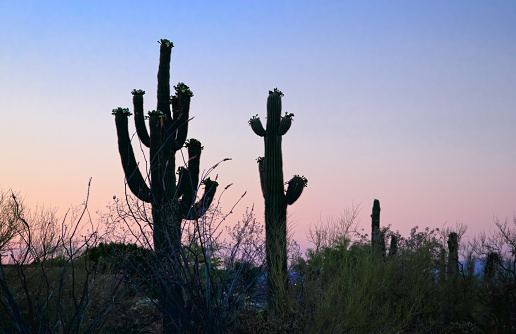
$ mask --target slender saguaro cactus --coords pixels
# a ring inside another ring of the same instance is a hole
[[[493,279],[495,278],[498,270],[500,266],[503,262],[501,257],[499,253],[493,251],[489,251],[487,255],[485,264],[484,269],[483,281],[486,283],[492,284]]]
[[[277,88],[270,92],[267,101],[267,121],[265,130],[258,115],[250,119],[249,123],[253,131],[260,137],[264,137],[265,149],[265,157],[258,157],[258,162],[261,187],[265,202],[266,242],[266,252],[268,291],[268,299],[269,307],[278,310],[283,304],[288,285],[287,260],[287,236],[286,215],[287,205],[293,204],[300,196],[307,183],[306,177],[296,175],[289,181],[286,193],[284,187],[281,140],[283,135],[291,128],[293,114],[286,113],[282,118],[281,113],[281,98],[283,94]]]
[[[197,219],[204,214],[212,202],[218,183],[207,178],[203,182],[205,189],[202,198],[195,204],[199,183],[199,166],[202,147],[200,142],[194,139],[186,140],[188,128],[190,100],[194,93],[183,83],[178,83],[175,87],[175,95],[170,97],[170,62],[173,43],[163,38],[160,42],[160,58],[157,79],[157,110],[149,112],[147,117],[143,113],[143,96],[145,92],[141,90],[132,90],[136,130],[142,144],[150,149],[149,164],[150,184],[148,185],[138,166],[134,154],[128,129],[128,118],[131,114],[128,108],[118,108],[113,110],[117,131],[119,152],[128,187],[137,198],[152,205],[154,251],[160,264],[168,272],[172,272],[171,281],[178,282],[173,277],[180,261],[181,243],[181,224],[183,219]],[[168,332],[183,303],[181,288],[177,283],[163,282],[158,284],[158,294],[164,317],[164,331]],[[189,158],[187,167],[178,168],[178,181],[176,178],[175,153],[183,147],[187,147]],[[149,133],[145,124],[145,118],[149,121]]]
[[[392,235],[391,237],[391,241],[389,251],[389,257],[393,257],[397,255],[397,251],[398,247],[397,242],[397,237],[396,235]]]
[[[452,276],[457,275],[459,271],[458,250],[458,237],[457,233],[453,232],[451,232],[448,237],[448,242],[447,240],[449,254],[448,252],[448,260],[447,269],[448,275]]]
[[[385,243],[384,236],[380,229],[380,204],[378,199],[374,199],[371,217],[372,221],[371,224],[372,224],[371,247],[374,254],[380,254],[385,257]]]

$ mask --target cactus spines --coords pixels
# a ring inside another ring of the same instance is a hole
[[[204,193],[199,201],[195,203],[199,181],[199,168],[202,145],[198,140],[193,139],[187,140],[190,100],[193,94],[187,85],[179,82],[175,87],[175,95],[170,97],[170,66],[172,43],[162,38],[160,42],[160,59],[157,77],[157,108],[144,117],[143,100],[144,90],[132,90],[136,130],[141,142],[150,150],[150,184],[148,185],[139,168],[134,155],[128,128],[128,118],[131,114],[128,108],[118,108],[113,110],[117,131],[119,152],[127,183],[132,193],[140,199],[152,205],[154,251],[162,266],[173,273],[178,271],[176,266],[180,263],[181,241],[181,224],[183,219],[197,219],[205,213],[213,200],[218,184],[209,178],[203,181]],[[170,328],[175,318],[179,317],[178,311],[183,302],[181,287],[177,284],[177,280],[171,277],[171,281],[156,284],[164,317],[164,328]],[[188,167],[179,167],[176,181],[175,153],[185,145],[189,156]],[[147,118],[149,123],[149,131],[144,123]]]
[[[134,89],[131,93],[133,95],[134,117],[136,126],[137,134],[140,140],[146,147],[150,147],[150,138],[147,131],[145,124],[145,118],[143,104],[143,96],[145,93],[145,91],[138,89],[138,90]]]
[[[267,101],[267,118],[266,127],[264,128],[258,115],[251,118],[249,124],[256,135],[264,138],[265,156],[257,158],[262,192],[265,202],[266,244],[266,258],[268,274],[268,306],[277,311],[284,305],[288,283],[287,263],[286,216],[287,205],[293,204],[300,196],[308,181],[302,176],[296,175],[289,181],[286,192],[284,187],[281,140],[291,127],[293,114],[286,113],[282,118],[281,114],[283,93],[276,88],[270,92]]]

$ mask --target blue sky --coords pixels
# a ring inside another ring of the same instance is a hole
[[[183,81],[194,91],[189,137],[199,138],[205,147],[201,163],[205,169],[226,157],[233,158],[216,169],[221,185],[234,183],[221,201],[227,210],[244,191],[248,193],[231,219],[236,220],[245,207],[254,205],[260,218],[263,206],[255,158],[263,154],[263,141],[248,128],[247,120],[257,113],[264,119],[267,91],[276,87],[284,92],[283,109],[295,114],[293,126],[283,140],[284,178],[303,173],[310,181],[301,198],[289,210],[297,239],[303,244],[309,224],[337,215],[353,203],[362,205],[361,222],[367,227],[374,197],[382,204],[382,224],[391,224],[405,234],[415,225],[436,227],[460,221],[469,225],[471,234],[493,227],[493,216],[502,219],[514,216],[516,204],[516,130],[516,3],[509,1],[358,1],[249,1],[187,2],[171,1],[137,2],[133,1],[23,2],[0,1],[0,88],[2,101],[0,186],[21,191],[29,203],[66,207],[83,201],[88,180],[92,176],[91,211],[102,210],[114,195],[123,195],[123,174],[117,151],[115,129],[111,109],[119,106],[132,108],[130,91],[134,88],[145,89],[145,110],[155,109],[156,75],[161,37],[173,41],[171,84]]]

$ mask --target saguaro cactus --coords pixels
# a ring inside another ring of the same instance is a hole
[[[384,236],[380,229],[380,204],[378,199],[374,199],[371,217],[372,221],[371,223],[372,228],[371,229],[372,233],[371,238],[371,246],[373,254],[380,254],[385,257],[386,250]]]
[[[195,204],[199,180],[199,166],[202,147],[200,142],[194,139],[186,140],[188,128],[190,100],[194,93],[183,83],[178,83],[175,87],[175,95],[170,97],[170,62],[173,43],[163,38],[160,42],[160,58],[157,79],[157,110],[149,112],[147,117],[143,113],[143,96],[145,92],[141,90],[132,90],[136,130],[142,144],[149,148],[150,182],[149,186],[137,165],[128,130],[128,118],[131,114],[128,108],[120,108],[114,109],[118,140],[118,147],[128,187],[137,198],[152,205],[153,231],[154,250],[161,265],[168,271],[174,271],[180,261],[181,241],[181,223],[183,219],[196,219],[203,215],[212,202],[218,183],[209,179],[203,181],[205,188],[202,198]],[[161,306],[163,310],[165,331],[169,331],[174,317],[178,316],[178,307],[182,307],[183,298],[180,285],[164,282],[158,285]],[[187,168],[180,167],[178,171],[178,183],[176,179],[175,154],[183,146],[187,147],[189,158]],[[150,133],[146,129],[145,122],[146,117],[149,122]]]
[[[288,186],[286,192],[284,187],[281,140],[291,126],[293,114],[286,113],[282,118],[281,113],[282,106],[281,101],[282,93],[277,89],[270,91],[267,101],[267,121],[265,130],[258,115],[250,119],[249,123],[253,131],[260,137],[264,137],[265,149],[265,156],[257,158],[262,192],[265,202],[266,242],[266,253],[269,308],[276,309],[284,305],[288,284],[287,261],[287,236],[286,215],[287,205],[293,204],[300,196],[308,181],[302,176],[295,175],[291,180],[287,182]]]
[[[484,272],[483,276],[484,282],[492,284],[493,279],[495,278],[499,267],[502,263],[502,259],[498,252],[490,251],[488,253],[485,261]]]
[[[389,257],[393,257],[397,255],[397,251],[398,247],[397,242],[397,237],[396,235],[392,235],[391,237],[391,241],[389,251]]]
[[[451,232],[448,237],[448,242],[447,240],[448,247],[448,251],[449,251],[448,255],[447,272],[449,276],[453,277],[458,274],[459,270],[458,247],[458,237],[457,233],[453,232]]]

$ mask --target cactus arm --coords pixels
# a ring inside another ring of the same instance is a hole
[[[266,132],[265,129],[264,129],[259,117],[256,115],[257,116],[253,116],[248,122],[252,129],[258,136],[262,137],[264,136]]]
[[[181,146],[185,145],[188,129],[188,125],[190,106],[191,98],[193,94],[189,88],[183,83],[179,83],[174,87],[176,90],[177,102],[177,106],[174,110],[174,126],[177,133],[175,139],[177,145],[183,147]]]
[[[266,198],[267,194],[267,179],[265,171],[265,166],[264,157],[258,157],[257,162],[258,164],[260,181],[263,197]]]
[[[145,118],[143,104],[143,96],[146,92],[142,90],[138,90],[134,89],[132,92],[133,98],[134,116],[135,124],[138,136],[143,144],[147,147],[151,146],[150,145],[150,138],[148,134],[147,129],[145,125]]]
[[[117,131],[119,153],[127,182],[130,189],[135,196],[141,200],[147,202],[151,202],[152,197],[151,195],[151,191],[147,185],[139,169],[136,161],[129,134],[128,127],[128,113],[119,112],[115,112],[115,120]]]
[[[289,184],[288,185],[285,197],[286,202],[288,205],[292,205],[301,195],[303,190],[307,185],[307,179],[302,176],[295,175],[291,180],[287,182]]]
[[[197,219],[203,216],[211,205],[216,193],[216,190],[218,186],[217,182],[208,178],[203,181],[204,187],[205,185],[204,193],[200,200],[192,206],[188,208],[188,210],[183,211],[183,219]]]
[[[199,182],[199,171],[200,159],[202,148],[201,143],[195,139],[191,139],[187,142],[186,146],[188,150],[189,159],[187,173],[185,168],[183,171],[183,176],[181,181],[181,185],[182,197],[181,202],[182,206],[185,211],[189,211],[196,197],[197,189]]]
[[[172,151],[178,151],[183,147],[184,143],[180,143],[176,141],[177,133],[177,129],[179,128],[182,121],[182,114],[178,110],[180,109],[177,95],[170,98],[170,103],[172,106],[172,117],[168,117],[165,121],[165,127],[166,145],[168,145]]]
[[[295,115],[291,113],[286,113],[285,116],[281,117],[280,123],[278,129],[278,133],[279,135],[283,135],[287,133],[287,132],[290,128],[292,123],[292,117]]]
[[[189,159],[188,164],[188,168],[179,169],[182,175],[178,188],[178,195],[180,192],[182,196],[181,203],[182,217],[185,219],[196,219],[204,215],[213,200],[218,185],[217,181],[213,181],[208,178],[202,182],[205,186],[204,194],[198,202],[194,204],[195,199],[197,196],[197,192],[199,181],[199,171],[200,159],[203,147],[199,141],[195,139],[189,139],[186,143]]]
[[[190,178],[189,172],[187,168],[181,167],[180,166],[177,173],[178,175],[178,182],[175,195],[178,199],[179,198],[183,195],[187,182],[189,182]]]
[[[168,140],[172,150],[179,150],[185,144],[188,130],[189,112],[191,98],[193,94],[189,87],[180,81],[175,87],[176,94],[170,98],[170,103],[172,106],[172,117],[165,120],[165,127]]]

